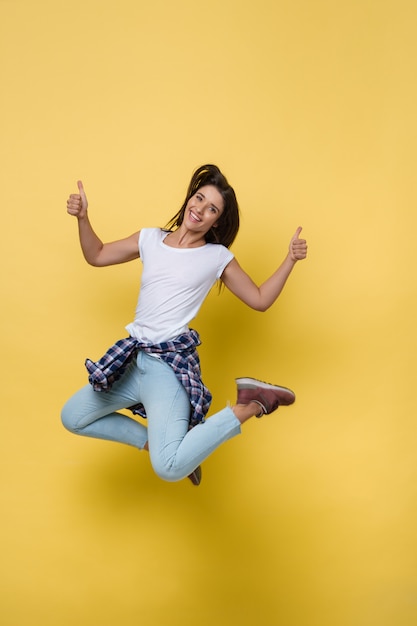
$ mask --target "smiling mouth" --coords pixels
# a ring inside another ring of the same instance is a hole
[[[193,221],[200,222],[201,222],[201,220],[194,212],[190,210],[190,217],[191,217]]]

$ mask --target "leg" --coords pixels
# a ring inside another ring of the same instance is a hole
[[[141,353],[139,360],[141,372],[141,400],[145,406],[148,417],[149,450],[154,471],[163,479],[169,481],[177,481],[187,476],[212,452],[222,443],[240,432],[240,423],[230,408],[226,408],[208,419],[205,423],[188,430],[190,410],[189,399],[184,388],[176,377],[171,367],[159,360]]]
[[[109,392],[95,392],[90,385],[84,387],[68,400],[62,411],[62,422],[67,429],[76,434],[124,443],[142,449],[148,439],[147,428],[135,420],[116,411],[133,405],[140,401],[137,396],[137,382],[138,374],[136,368],[136,364],[132,364],[120,381],[117,381]]]

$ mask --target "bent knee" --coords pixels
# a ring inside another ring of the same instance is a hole
[[[159,462],[151,459],[151,463],[154,471],[157,476],[161,479],[167,482],[176,482],[182,480],[184,477],[182,472],[180,472],[171,464]]]
[[[69,408],[66,404],[61,411],[61,421],[64,427],[69,431],[75,433],[79,430],[76,425],[77,421],[73,412]]]

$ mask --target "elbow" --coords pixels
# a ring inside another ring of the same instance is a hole
[[[88,264],[89,265],[95,267],[99,267],[103,265],[100,261],[100,258],[97,256],[90,256],[84,255],[85,260]]]
[[[257,302],[257,303],[252,304],[251,308],[258,312],[260,312],[262,313],[267,311],[270,307],[270,305],[266,303],[261,302]]]

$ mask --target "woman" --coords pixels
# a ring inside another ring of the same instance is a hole
[[[307,248],[305,240],[300,238],[301,228],[297,229],[290,242],[288,253],[280,266],[259,288],[241,267],[229,249],[238,232],[239,212],[235,192],[219,169],[213,165],[205,165],[196,170],[191,180],[183,206],[164,229],[157,228],[143,229],[124,239],[104,244],[93,230],[88,215],[88,203],[82,183],[78,181],[79,194],[71,194],[67,202],[67,212],[77,218],[81,248],[87,262],[94,266],[108,266],[141,258],[143,270],[135,319],[126,327],[130,336],[118,342],[97,362],[86,361],[90,382],[67,402],[62,413],[63,425],[76,434],[125,443],[149,451],[153,469],[163,480],[176,481],[188,476],[194,485],[199,485],[201,478],[200,463],[223,442],[239,433],[243,423],[252,417],[271,413],[281,405],[294,403],[295,395],[288,389],[249,378],[237,379],[237,402],[205,420],[212,396],[201,380],[200,365],[196,349],[200,342],[198,334],[187,326],[197,313],[213,284],[218,280],[249,307],[264,312],[276,301],[297,261],[306,258]],[[147,427],[117,410],[129,408],[147,418]]]

